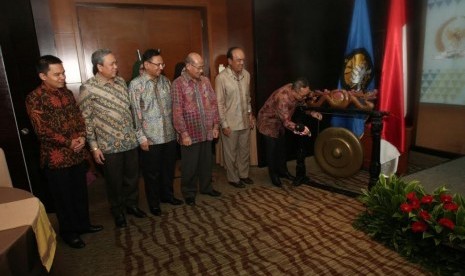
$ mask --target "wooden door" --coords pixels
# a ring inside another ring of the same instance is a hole
[[[83,81],[93,76],[92,72],[91,55],[96,49],[107,48],[113,51],[118,59],[119,73],[125,80],[130,80],[132,75],[132,68],[137,57],[135,50],[140,49],[141,55],[148,48],[159,48],[167,66],[164,70],[166,76],[172,81],[175,64],[183,60],[189,52],[197,52],[204,56],[208,56],[204,42],[203,17],[202,10],[197,8],[172,8],[145,6],[128,7],[124,6],[97,6],[87,5],[85,6],[78,6],[77,10],[81,40],[85,65],[85,71],[83,75]]]

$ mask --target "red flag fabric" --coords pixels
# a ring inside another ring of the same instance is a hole
[[[405,140],[404,99],[403,48],[404,39],[403,30],[406,24],[405,9],[406,0],[391,0],[390,6],[388,23],[384,57],[381,76],[381,80],[379,96],[379,110],[388,111],[390,115],[385,118],[382,134],[382,138],[396,147],[401,154],[405,151]]]

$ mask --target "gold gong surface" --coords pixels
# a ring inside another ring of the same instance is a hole
[[[315,157],[317,162],[324,171],[332,176],[339,177],[347,177],[352,175],[359,171],[363,162],[363,151],[359,139],[350,131],[344,128],[330,127],[321,132],[318,136],[315,142]]]

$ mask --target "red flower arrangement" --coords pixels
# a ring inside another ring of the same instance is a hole
[[[358,198],[366,207],[366,211],[360,214],[354,223],[354,227],[365,232],[377,240],[385,244],[411,259],[436,271],[439,266],[448,270],[453,266],[453,271],[463,271],[463,254],[457,251],[457,255],[450,259],[443,247],[465,248],[465,198],[458,194],[451,195],[444,186],[436,189],[430,194],[425,192],[424,188],[416,181],[406,182],[395,176],[388,177],[380,176],[379,181],[369,190],[362,190],[362,195]]]

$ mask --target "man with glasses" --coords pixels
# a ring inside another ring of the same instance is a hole
[[[173,122],[181,148],[181,157],[182,191],[186,204],[191,206],[195,205],[195,198],[197,191],[197,181],[201,193],[216,197],[222,194],[214,189],[211,182],[213,160],[212,159],[212,140],[218,138],[219,130],[219,117],[216,96],[208,78],[203,76],[204,64],[203,58],[197,53],[189,53],[185,60],[186,67],[182,72],[180,77],[173,81],[172,88],[173,114]]]
[[[143,172],[147,202],[151,213],[155,216],[161,216],[160,202],[169,203],[173,205],[180,205],[184,202],[174,197],[173,188],[173,182],[176,158],[176,135],[173,127],[172,120],[171,86],[170,82],[162,73],[165,65],[159,51],[154,49],[148,49],[142,56],[142,62],[144,69],[144,73],[132,80],[129,86],[129,92],[131,99],[131,104],[136,125],[137,137],[141,151],[141,165]]]
[[[296,178],[290,174],[287,168],[286,157],[285,128],[298,135],[310,135],[310,129],[306,126],[294,123],[291,119],[298,103],[302,104],[310,93],[309,84],[307,78],[300,78],[291,83],[287,84],[272,93],[259,111],[257,125],[258,131],[263,135],[265,144],[268,170],[271,181],[274,186],[281,187],[282,185],[280,177],[284,177],[292,181]],[[323,119],[321,113],[312,110],[311,116],[319,120]]]
[[[215,82],[220,120],[222,130],[221,137],[225,167],[229,184],[237,188],[244,188],[246,184],[253,184],[253,180],[249,178],[250,148],[250,131],[254,126],[254,118],[252,113],[250,91],[250,75],[244,67],[245,56],[243,50],[237,47],[232,47],[227,52],[228,67],[217,76]]]
[[[107,49],[100,49],[91,54],[94,76],[85,82],[80,88],[80,94],[79,105],[86,123],[87,135],[87,140],[94,159],[97,164],[103,165],[107,194],[115,224],[119,229],[127,226],[124,210],[129,214],[139,218],[147,217],[145,213],[138,208],[138,175],[138,144],[130,104],[130,100],[126,83],[123,78],[117,76],[118,71],[117,60],[113,53]]]

